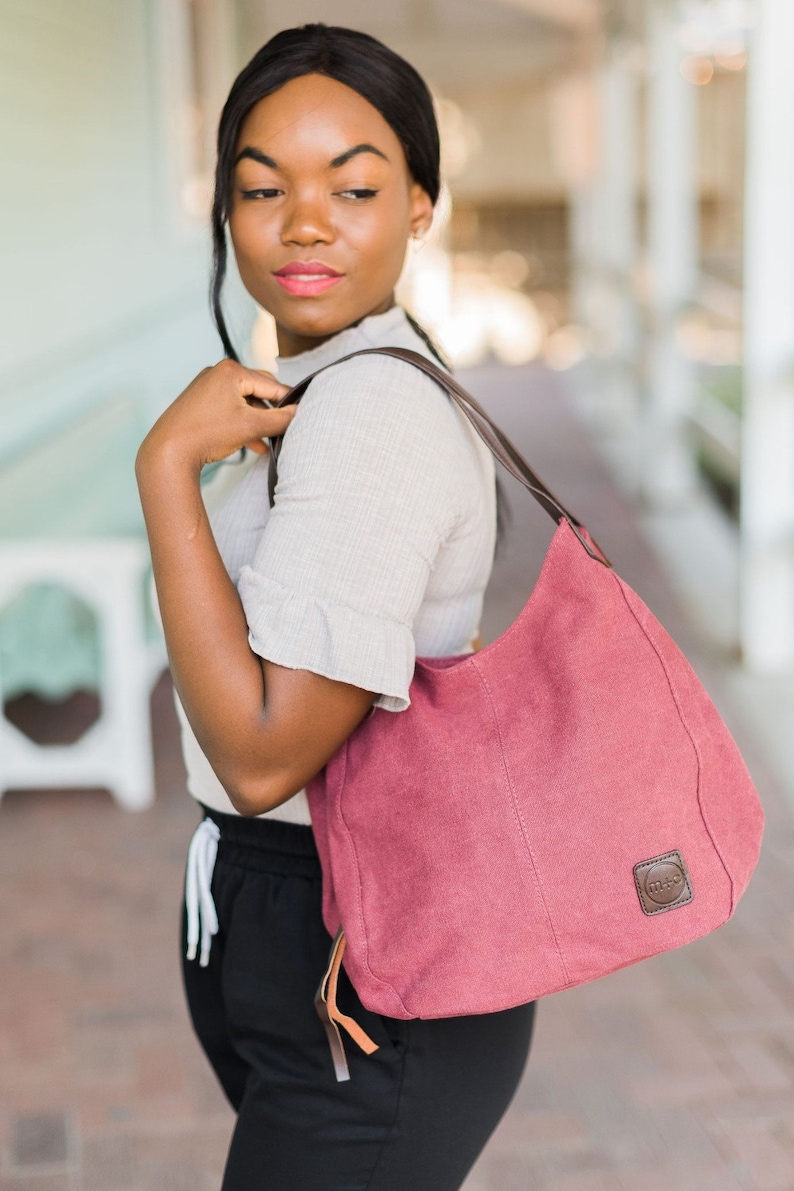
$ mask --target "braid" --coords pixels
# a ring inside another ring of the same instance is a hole
[[[226,236],[225,224],[218,219],[213,218],[213,232],[214,254],[215,261],[210,284],[210,301],[214,319],[226,356],[235,361],[239,362],[239,357],[232,343],[228,330],[223,312],[221,295],[226,272],[228,250]]]
[[[437,361],[449,372],[453,371],[451,364],[446,358],[440,348],[430,335],[408,311],[403,308],[407,320],[412,328],[428,348]]]

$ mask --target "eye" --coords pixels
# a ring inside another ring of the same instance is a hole
[[[279,190],[274,188],[262,188],[251,190],[241,190],[241,197],[245,200],[253,200],[261,198],[266,199],[275,197],[283,193]]]
[[[373,198],[378,194],[378,190],[366,188],[353,188],[336,193],[343,197],[351,197],[356,200],[364,200]]]

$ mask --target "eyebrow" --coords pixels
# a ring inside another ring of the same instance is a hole
[[[335,158],[330,163],[330,168],[339,168],[356,156],[363,153],[370,153],[379,157],[388,162],[389,160],[385,154],[374,146],[368,143],[363,143],[353,147]]]
[[[368,143],[361,143],[347,150],[330,161],[329,168],[335,169],[340,168],[356,156],[363,153],[373,154],[388,162],[388,157],[380,150]],[[251,159],[272,169],[279,169],[277,162],[272,158],[253,146],[247,146],[236,156],[235,165],[244,159]]]

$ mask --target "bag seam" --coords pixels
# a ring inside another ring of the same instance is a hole
[[[414,1016],[404,1003],[403,999],[391,983],[379,977],[372,969],[369,959],[369,946],[363,911],[363,886],[361,878],[361,868],[354,838],[345,820],[342,808],[342,799],[344,791],[347,770],[348,748],[346,743],[344,754],[344,766],[339,785],[339,792],[337,800],[337,814],[343,828],[354,862],[357,879],[357,886],[355,898],[358,921],[363,941],[363,962],[372,979],[391,992],[409,1018]],[[341,910],[337,901],[337,908],[340,914],[341,923]],[[329,854],[329,864],[331,859]]]
[[[635,622],[656,656],[660,667],[663,673],[680,722],[690,741],[695,757],[697,769],[696,795],[700,816],[713,848],[728,878],[730,889],[730,910],[726,920],[732,916],[737,903],[734,878],[725,860],[708,819],[703,802],[701,780],[703,768],[701,754],[695,737],[684,716],[678,696],[667,666],[658,647],[640,620],[628,599],[623,580],[613,572],[614,578],[627,608]]]
[[[516,818],[529,859],[533,875],[541,900],[546,918],[558,956],[566,986],[571,984],[571,978],[567,968],[549,908],[543,884],[526,828],[516,797],[506,758],[499,721],[491,691],[487,681],[479,666],[475,660],[474,670],[483,686],[491,709],[498,739],[501,759],[513,811]]]

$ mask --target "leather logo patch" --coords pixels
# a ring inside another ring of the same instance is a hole
[[[693,893],[689,876],[682,854],[678,851],[672,851],[639,863],[633,869],[636,887],[643,912],[648,916],[675,909],[692,901]]]

